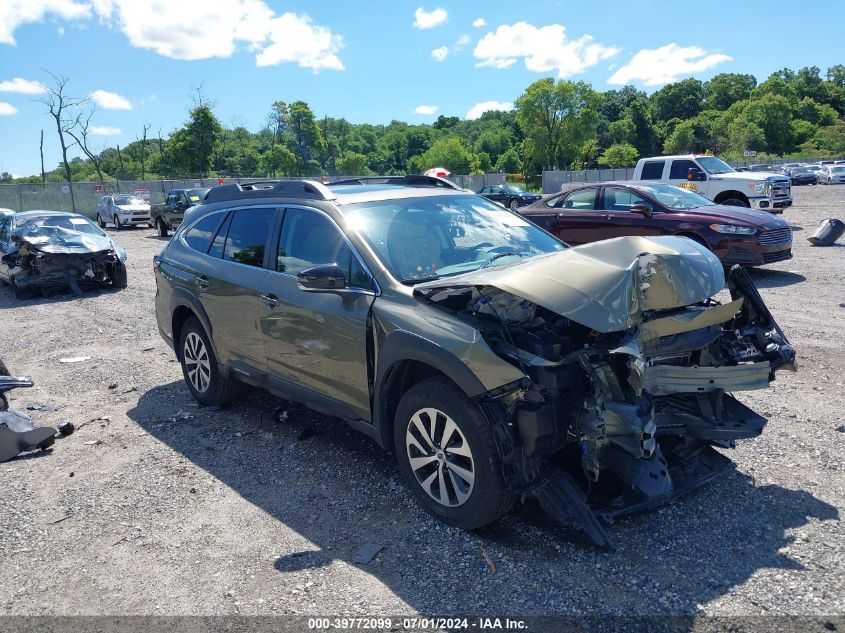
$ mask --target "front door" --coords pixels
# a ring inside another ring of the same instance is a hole
[[[678,159],[672,161],[669,172],[668,179],[668,183],[677,186],[693,191],[702,195],[706,195],[707,189],[707,180],[701,181],[688,181],[688,173],[690,168],[696,168],[703,172],[697,163],[692,160],[686,159]]]
[[[648,217],[639,212],[630,210],[632,206],[640,204],[648,206],[654,210],[655,205],[636,193],[628,189],[620,187],[604,187],[601,205],[604,214],[605,224],[599,239],[605,239],[624,236],[653,236],[667,233],[655,219],[663,214],[657,211],[655,216]]]
[[[364,419],[370,419],[370,408],[367,360],[367,318],[375,296],[373,281],[335,223],[319,210],[292,206],[284,211],[282,227],[269,272],[261,287],[259,312],[260,326],[271,383],[275,379],[296,385],[346,404]],[[306,291],[299,288],[296,275],[307,268],[323,264],[337,264],[347,271],[347,290],[336,292],[320,292]]]

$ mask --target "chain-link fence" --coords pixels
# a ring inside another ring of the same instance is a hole
[[[570,184],[575,183],[606,182],[610,181],[629,180],[633,178],[634,167],[626,168],[604,169],[573,171],[560,170],[556,171],[544,171],[542,175],[542,193],[555,193]],[[842,160],[814,157],[803,157],[799,158],[766,159],[739,161],[725,161],[734,168],[743,168],[755,164],[770,164],[776,166],[789,163],[817,163],[823,160]]]
[[[0,208],[9,208],[17,211],[42,210],[75,211],[93,218],[99,199],[104,195],[118,193],[136,193],[149,200],[151,204],[163,203],[170,189],[212,187],[222,183],[219,178],[193,178],[189,179],[131,181],[121,180],[113,180],[102,183],[89,182],[30,184],[0,184]],[[505,173],[494,173],[473,176],[453,175],[448,178],[463,188],[477,190],[486,185],[498,185],[505,182]],[[223,184],[247,182],[261,180],[258,178],[225,178]],[[349,177],[345,176],[326,177],[325,183]],[[315,177],[310,180],[320,181],[324,179]]]

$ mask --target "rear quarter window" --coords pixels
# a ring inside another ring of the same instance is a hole
[[[642,173],[639,179],[646,180],[661,180],[665,162],[666,161],[651,161],[644,163]]]

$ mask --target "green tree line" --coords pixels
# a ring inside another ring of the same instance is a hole
[[[711,152],[728,159],[740,158],[744,150],[755,150],[761,155],[842,156],[845,152],[845,64],[830,67],[823,76],[817,66],[776,71],[761,84],[750,74],[721,73],[704,82],[691,78],[671,83],[649,95],[631,86],[599,93],[584,81],[541,79],[530,84],[508,112],[488,111],[475,121],[440,115],[433,124],[412,124],[395,120],[386,125],[354,124],[343,118],[317,117],[305,101],[271,103],[262,129],[253,132],[240,125],[222,125],[209,102],[196,101],[184,125],[168,134],[147,138],[147,124],[143,137],[123,147],[111,147],[70,161],[71,180],[128,179],[209,176],[249,176],[262,177],[417,173],[433,166],[443,166],[460,175],[501,170],[508,173],[537,174],[544,169],[577,169],[632,166],[638,157],[670,153]],[[63,164],[48,174],[48,180],[66,180]],[[19,180],[40,182],[39,175]]]

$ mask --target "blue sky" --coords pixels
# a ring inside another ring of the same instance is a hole
[[[38,83],[49,80],[44,70],[69,77],[69,94],[87,96],[99,104],[90,124],[98,129],[98,147],[130,143],[146,123],[167,133],[185,121],[193,87],[201,85],[222,123],[259,129],[273,100],[307,100],[317,116],[344,117],[353,122],[386,123],[393,119],[430,123],[440,114],[471,118],[485,108],[508,108],[530,82],[549,76],[589,81],[599,91],[630,83],[650,92],[667,82],[692,76],[705,80],[720,72],[752,73],[760,80],[782,67],[827,66],[845,62],[845,39],[841,35],[845,3],[824,0],[814,6],[778,1],[659,2],[655,0],[432,2],[281,2],[269,0],[1,0],[0,5],[0,170],[22,176],[39,172],[38,137],[45,130],[45,165],[52,170],[60,158],[55,129],[38,100]]]

